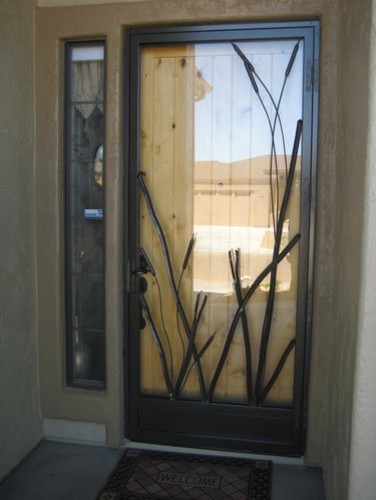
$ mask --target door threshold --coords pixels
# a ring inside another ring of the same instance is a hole
[[[173,446],[138,442],[125,439],[123,446],[124,449],[130,448],[134,448],[142,450],[163,451],[167,452],[199,454],[209,456],[241,458],[260,460],[270,460],[276,464],[304,466],[304,457],[292,457],[260,454],[235,452],[216,450]]]

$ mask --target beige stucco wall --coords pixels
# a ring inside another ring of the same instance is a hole
[[[46,418],[106,424],[108,444],[117,446],[123,438],[122,352],[121,227],[121,71],[122,27],[134,24],[242,20],[289,19],[319,17],[322,23],[320,119],[313,329],[309,407],[309,422],[306,462],[323,466],[328,500],[376,498],[376,487],[374,478],[376,421],[375,381],[376,351],[374,330],[376,311],[375,270],[376,222],[375,136],[376,96],[372,77],[375,73],[375,14],[372,0],[350,1],[332,2],[321,0],[248,1],[244,0],[159,0],[90,7],[37,9],[37,157],[36,180],[34,185],[33,44],[34,0],[2,0],[0,30],[3,36],[0,51],[2,77],[0,81],[1,114],[0,119],[0,149],[2,153],[0,189],[0,254],[1,298],[0,327],[0,478],[19,462],[38,441],[42,435],[39,411],[36,342],[37,310],[39,319],[39,343],[42,414]],[[108,42],[109,71],[107,133],[108,203],[107,260],[106,264],[108,389],[104,394],[65,388],[62,276],[61,138],[60,61],[62,39],[104,35]],[[38,309],[36,301],[34,190],[35,183],[37,201]],[[66,0],[39,0],[39,5]]]
[[[356,2],[345,0],[340,3],[339,18],[341,26],[339,41],[338,130],[335,247],[336,271],[334,276],[333,327],[330,344],[331,359],[329,364],[328,383],[327,426],[324,467],[327,489],[327,497],[331,499],[370,500],[376,498],[376,481],[374,470],[376,459],[376,399],[374,387],[376,375],[376,348],[375,325],[376,314],[375,263],[376,234],[375,121],[375,92],[374,87],[375,63],[375,23],[374,2],[370,0]]]
[[[37,80],[36,104],[37,114],[37,218],[38,307],[40,316],[39,343],[41,408],[43,417],[72,421],[97,423],[106,425],[106,441],[109,446],[120,446],[124,435],[123,427],[122,358],[122,307],[121,270],[122,220],[121,207],[122,177],[120,167],[121,147],[120,114],[120,31],[115,28],[108,38],[108,67],[112,76],[107,83],[107,112],[106,135],[107,153],[106,212],[107,216],[106,237],[106,335],[107,390],[104,392],[66,388],[64,305],[63,301],[64,279],[63,274],[64,256],[62,234],[63,230],[62,169],[62,142],[61,79],[62,46],[59,39],[89,35],[102,36],[111,30],[101,25],[100,17],[93,24],[91,14],[71,10],[70,12],[57,12],[45,21],[42,11],[37,12],[36,62]],[[87,20],[82,28],[82,18]]]
[[[1,77],[0,82],[0,149],[1,153],[0,200],[0,398],[0,481],[39,441],[42,435],[38,388],[37,348],[36,273],[34,188],[34,0],[2,0],[1,5],[0,28],[1,37],[0,50]]]
[[[122,46],[123,27],[138,24],[208,22],[306,19],[320,18],[322,23],[321,100],[316,238],[316,255],[312,357],[310,388],[308,439],[306,458],[308,463],[318,465],[322,464],[322,455],[327,357],[327,346],[331,328],[331,305],[334,265],[332,257],[333,243],[336,128],[336,4],[322,0],[288,0],[268,2],[261,0],[212,1],[192,0],[183,1],[156,0],[149,2],[141,2],[85,7],[37,8],[37,180],[39,311],[43,321],[40,325],[40,367],[42,412],[44,417],[105,423],[107,427],[107,442],[111,445],[118,445],[123,438],[122,419],[122,296],[121,270],[122,220],[121,120],[122,102],[121,98]],[[106,394],[66,389],[63,363],[64,339],[63,307],[61,291],[63,283],[62,266],[62,220],[61,111],[60,86],[61,40],[103,35],[107,38],[108,56],[107,117],[107,236],[106,287],[108,388]]]
[[[375,389],[376,371],[376,337],[375,333],[376,317],[376,261],[375,256],[376,240],[376,91],[374,79],[376,72],[376,6],[373,0],[372,10],[369,14],[366,31],[367,35],[363,40],[364,45],[368,42],[369,52],[367,81],[368,89],[368,100],[363,106],[368,108],[367,128],[362,131],[367,138],[366,151],[366,169],[363,186],[364,192],[364,208],[361,261],[362,259],[361,283],[359,299],[359,314],[357,347],[355,365],[354,396],[352,412],[352,424],[351,447],[349,474],[349,499],[361,498],[365,500],[373,500],[376,496],[376,478],[375,474],[376,454],[376,393]],[[361,21],[359,30],[363,30]]]

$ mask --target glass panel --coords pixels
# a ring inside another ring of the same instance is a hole
[[[302,116],[303,76],[303,44],[297,40],[268,41],[144,47],[142,53],[141,88],[141,169],[145,174],[140,179],[140,244],[154,273],[147,273],[148,289],[143,295],[143,312],[146,323],[140,338],[141,393],[213,401],[290,406],[293,398],[294,353],[297,307],[297,279],[299,252],[300,171],[300,145],[292,159],[295,137],[300,144],[299,120]],[[190,241],[194,242],[194,250],[186,260]]]
[[[104,43],[67,44],[67,83],[66,102],[67,106],[66,161],[66,203],[67,283],[68,349],[69,383],[104,388],[105,376],[104,271],[103,182],[104,106],[103,97],[104,75]]]

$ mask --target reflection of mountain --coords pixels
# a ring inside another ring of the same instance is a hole
[[[196,161],[194,164],[194,178],[195,186],[199,184],[215,184],[221,183],[224,185],[269,185],[270,156],[266,155],[238,161],[231,163],[223,163],[216,161]],[[285,177],[285,160],[283,155],[277,155],[276,159],[278,167],[279,177],[282,181]],[[296,171],[300,171],[300,157],[298,157]],[[273,160],[273,178],[276,178],[275,163]],[[287,156],[287,164],[289,166],[290,156]]]
[[[278,188],[274,163],[272,175],[270,177],[270,156],[266,155],[258,157],[251,158],[231,163],[223,163],[215,161],[198,161],[194,163],[195,224],[206,225],[249,227],[259,227],[270,228],[272,223],[272,207],[276,207],[277,197],[280,204],[283,197],[286,179],[285,160],[283,155],[276,156],[278,167]],[[295,176],[298,181],[300,174],[300,158],[299,156]],[[289,166],[290,157],[287,157],[287,165]],[[293,190],[293,197],[299,190]],[[272,190],[270,184],[270,179],[272,183]]]

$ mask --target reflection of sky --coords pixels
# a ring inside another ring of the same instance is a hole
[[[269,155],[271,150],[271,138],[270,127],[260,101],[252,87],[242,61],[228,42],[227,44],[199,44],[195,46],[196,58],[195,63],[202,76],[214,88],[204,99],[195,103],[195,161],[205,161],[214,160],[227,163],[258,156]],[[277,102],[282,88],[286,68],[296,41],[239,42],[238,45],[252,63],[255,69]],[[280,108],[280,114],[284,129],[287,154],[291,154],[297,120],[302,116],[302,58],[303,46],[300,42],[300,47],[291,72],[288,78]],[[274,124],[275,111],[266,92],[258,81],[261,97]],[[276,140],[277,154],[283,154],[283,148],[280,129],[277,125]]]

